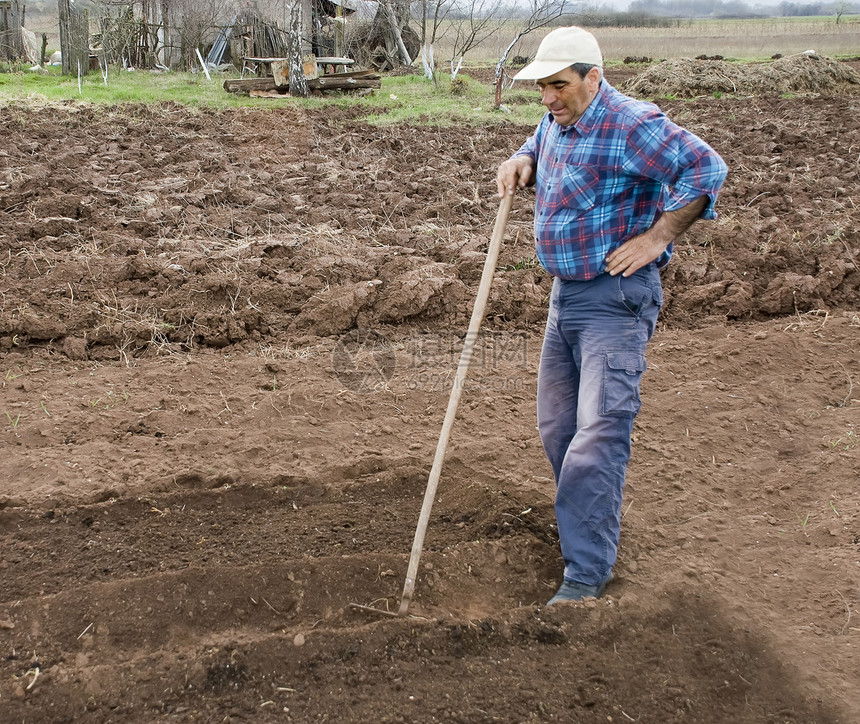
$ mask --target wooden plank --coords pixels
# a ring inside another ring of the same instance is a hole
[[[381,88],[381,80],[370,78],[333,78],[330,76],[322,76],[319,78],[309,82],[309,87],[313,90],[343,90],[365,88]]]
[[[317,57],[316,60],[318,67],[324,70],[327,67],[331,67],[333,71],[336,71],[339,66],[343,71],[355,63],[354,59],[343,57],[327,57]]]
[[[347,78],[372,78],[377,79],[381,77],[376,70],[371,69],[369,70],[350,71],[346,72],[326,74],[325,77],[330,79]]]
[[[305,78],[309,80],[317,78],[319,75],[319,70],[315,56],[311,55],[302,56],[302,70]]]
[[[274,90],[276,87],[274,78],[270,76],[266,77],[258,77],[242,79],[231,79],[225,80],[223,86],[225,91],[235,93],[247,93],[251,90]]]
[[[364,88],[381,88],[381,81],[380,76],[372,74],[359,77],[347,77],[325,76],[307,81],[310,90],[344,90]],[[225,80],[223,86],[225,91],[235,93],[248,93],[252,90],[260,91],[275,90],[277,86],[273,77],[267,77]]]
[[[280,92],[276,90],[252,90],[249,91],[249,97],[256,97],[277,98],[288,99],[292,96],[287,92]]]

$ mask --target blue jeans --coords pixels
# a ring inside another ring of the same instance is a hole
[[[640,379],[646,367],[645,347],[653,332],[662,301],[662,288],[657,267],[653,263],[626,277],[603,274],[590,281],[554,280],[540,364],[537,398],[538,429],[557,484],[555,508],[564,567],[564,579],[598,586],[609,577],[617,556],[623,487],[630,450],[633,421],[640,408]]]

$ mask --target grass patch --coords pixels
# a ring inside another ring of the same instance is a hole
[[[99,71],[82,78],[79,85],[77,77],[62,76],[58,67],[40,73],[15,68],[10,72],[0,73],[0,103],[18,101],[49,103],[79,102],[111,105],[129,102],[147,104],[173,102],[181,105],[217,108],[254,107],[273,110],[287,106],[311,109],[332,108],[359,108],[367,114],[357,119],[379,125],[406,123],[440,126],[465,123],[484,124],[488,122],[501,121],[534,125],[544,113],[536,92],[510,91],[503,95],[503,104],[507,110],[494,110],[493,105],[493,88],[461,73],[454,87],[448,74],[439,74],[435,83],[421,75],[383,77],[381,88],[369,95],[339,93],[307,98],[254,98],[226,92],[222,85],[227,76],[216,75],[209,80],[202,74],[172,72],[168,73],[132,72],[110,69],[106,84]]]
[[[539,95],[535,92],[530,94],[535,103],[523,102],[521,91],[513,91],[503,94],[501,111],[493,108],[494,92],[490,85],[481,83],[462,73],[457,76],[458,83],[453,93],[449,74],[439,74],[436,83],[422,76],[414,75],[385,78],[381,89],[372,97],[365,99],[372,112],[363,120],[380,125],[407,122],[443,126],[455,123],[470,123],[483,124],[489,121],[503,121],[536,125],[546,110],[537,101]]]
[[[257,99],[240,99],[224,91],[222,86],[223,78],[215,76],[210,82],[202,74],[182,73],[157,73],[145,71],[125,71],[110,67],[106,85],[100,71],[93,72],[81,78],[80,87],[76,76],[63,76],[59,67],[52,67],[42,71],[33,72],[28,70],[0,74],[0,100],[39,100],[47,102],[60,102],[77,101],[112,104],[125,102],[152,103],[171,101],[185,105],[199,105],[229,107],[240,105],[256,105],[248,102]]]

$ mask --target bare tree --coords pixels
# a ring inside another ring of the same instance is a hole
[[[552,23],[565,13],[570,0],[530,0],[530,13],[517,33],[502,54],[495,68],[495,99],[494,104],[497,109],[501,103],[501,93],[504,74],[504,66],[510,53],[523,36]]]
[[[459,69],[465,54],[495,34],[506,21],[503,11],[503,0],[459,0],[455,7],[464,19],[460,22],[455,24],[453,29],[454,37],[452,56],[450,60],[452,79],[456,76],[455,61],[460,58],[456,68]]]
[[[420,11],[421,29],[420,39],[421,43],[421,59],[427,77],[437,83],[435,68],[435,42],[447,33],[442,29],[442,24],[457,0],[420,0],[420,3],[415,3],[413,7]]]
[[[72,4],[69,0],[60,0],[58,4],[62,61],[62,71],[64,75],[86,75],[89,70],[89,22],[88,11]]]
[[[481,44],[498,32],[509,18],[509,13],[504,0],[422,0],[420,8],[421,12],[423,55],[430,53],[435,43],[444,37],[453,35],[452,53],[449,59],[452,81],[456,76],[466,53]],[[445,23],[449,18],[453,18],[455,22]]]
[[[105,64],[121,64],[123,68],[142,65],[144,57],[147,53],[149,34],[145,29],[145,22],[138,7],[136,15],[134,6],[127,4],[120,4],[111,0],[99,0],[91,5],[97,20],[98,30],[93,36],[94,46],[101,49],[101,54]]]
[[[171,63],[170,50],[173,44],[166,50],[165,46],[164,25],[162,12],[170,12],[169,5],[165,6],[153,0],[140,0],[140,11],[142,22],[142,32],[145,37],[140,41],[143,48],[142,53],[145,65],[150,66]]]
[[[420,5],[421,29],[420,37],[422,45],[433,45],[447,33],[442,28],[443,23],[448,17],[458,0],[421,0]]]
[[[837,0],[837,2],[833,4],[833,9],[836,15],[836,24],[839,24],[842,16],[851,10],[853,3],[848,0]]]

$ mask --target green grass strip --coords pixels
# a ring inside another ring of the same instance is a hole
[[[223,82],[228,76],[215,73],[210,81],[201,73],[126,71],[110,68],[106,83],[99,70],[80,78],[61,75],[59,68],[53,67],[43,71],[31,71],[24,66],[7,67],[0,74],[0,103],[16,101],[38,104],[78,102],[101,104],[140,103],[147,104],[171,102],[191,107],[197,106],[214,108],[253,107],[272,109],[288,106],[309,109],[339,107],[360,109],[357,120],[379,125],[401,123],[441,126],[457,124],[482,124],[501,121],[534,125],[545,112],[535,90],[518,88],[504,92],[501,111],[493,108],[493,88],[461,73],[454,85],[447,74],[438,74],[436,82],[419,75],[383,77],[381,89],[365,95],[343,92],[305,98],[256,98],[225,92]]]

